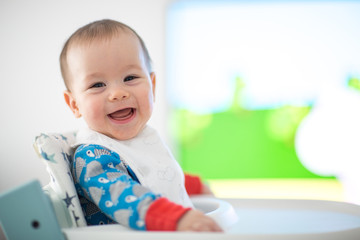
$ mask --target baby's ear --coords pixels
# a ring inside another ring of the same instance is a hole
[[[152,90],[154,100],[155,102],[155,96],[156,82],[156,75],[153,71],[150,75],[151,80]]]
[[[65,92],[64,90],[64,98],[66,103],[69,107],[73,113],[76,118],[80,118],[81,116],[80,112],[75,99],[70,91],[66,90]]]

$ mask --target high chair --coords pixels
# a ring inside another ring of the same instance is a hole
[[[97,226],[87,226],[75,188],[73,179],[70,170],[70,160],[74,154],[71,145],[75,139],[75,132],[61,134],[41,134],[37,136],[34,145],[37,153],[45,164],[50,175],[50,183],[42,189],[51,201],[57,221],[66,239],[102,239],[106,240],[117,239],[186,239],[190,240],[213,239],[247,239],[260,240],[285,239],[289,240],[294,239],[360,239],[360,206],[342,202],[338,202],[314,200],[257,199],[218,199],[208,196],[191,198],[195,207],[211,217],[224,229],[224,233],[163,232],[146,232],[134,231],[116,224]]]

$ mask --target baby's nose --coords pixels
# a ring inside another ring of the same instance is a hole
[[[110,94],[109,99],[110,101],[114,101],[123,100],[129,97],[130,96],[129,92],[125,89],[121,87],[117,87],[113,89]]]

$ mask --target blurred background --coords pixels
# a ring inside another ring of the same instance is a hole
[[[152,57],[157,75],[157,82],[155,111],[150,124],[157,128],[168,143],[185,171],[199,175],[207,181],[218,197],[291,198],[322,199],[360,203],[359,183],[360,155],[358,144],[360,136],[360,1],[269,1],[163,0],[143,1],[139,0],[73,1],[50,2],[45,0],[23,1],[0,0],[0,74],[4,89],[0,96],[2,112],[0,122],[2,139],[0,147],[0,192],[35,178],[39,179],[44,186],[49,180],[45,167],[38,159],[32,147],[35,136],[42,132],[63,132],[76,130],[84,124],[81,120],[76,120],[65,104],[62,94],[64,88],[59,69],[58,58],[64,42],[79,27],[98,19],[109,18],[121,21],[135,29],[144,40]]]

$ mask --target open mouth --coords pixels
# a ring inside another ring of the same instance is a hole
[[[121,123],[125,123],[131,120],[135,115],[136,110],[133,108],[125,108],[120,110],[119,110],[110,114],[108,114],[109,118],[116,121],[117,122]]]

